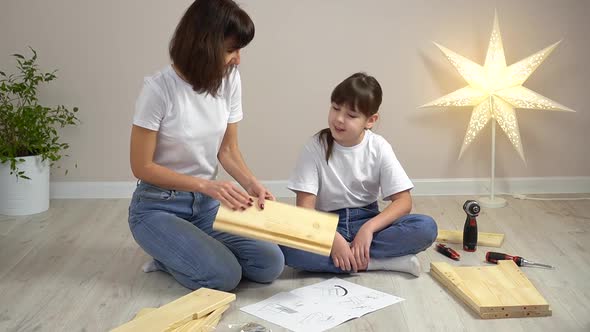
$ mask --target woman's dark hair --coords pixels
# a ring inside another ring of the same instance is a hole
[[[340,106],[344,106],[361,113],[367,117],[369,117],[377,113],[382,101],[382,90],[380,85],[375,78],[364,73],[355,73],[336,86],[331,95],[331,102]],[[325,128],[318,133],[319,142],[326,145],[326,162],[328,162],[333,150],[334,139],[329,128]]]
[[[246,12],[241,9],[233,0],[195,0],[187,10],[181,19],[170,42],[169,49],[170,57],[175,67],[192,86],[194,91],[201,93],[208,93],[216,97],[224,77],[227,73],[225,61],[226,42],[230,42],[229,49],[231,51],[245,47],[254,38],[255,30],[254,24]]]

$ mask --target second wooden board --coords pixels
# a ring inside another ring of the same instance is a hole
[[[326,213],[273,201],[266,201],[264,211],[254,206],[243,211],[233,211],[222,206],[219,209],[213,228],[217,230],[275,243],[327,256],[330,254],[338,222],[338,215]]]
[[[478,238],[477,245],[481,246],[496,247],[501,247],[504,240],[504,234],[496,233],[492,233],[478,232]],[[462,244],[463,242],[463,231],[444,230],[438,229],[438,235],[436,241],[440,242]]]
[[[548,303],[529,280],[516,265],[512,260],[499,261],[498,265],[488,266],[456,267],[444,262],[431,262],[431,274],[436,279],[477,313],[483,319],[496,318],[551,316],[551,310]]]
[[[159,332],[172,330],[189,322],[206,316],[215,310],[226,305],[235,300],[235,294],[205,288],[201,288],[158,308],[151,310],[146,310],[135,319],[112,330],[111,332],[148,332],[155,331]]]

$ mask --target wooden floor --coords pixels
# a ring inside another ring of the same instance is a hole
[[[127,222],[128,200],[53,200],[49,211],[39,215],[17,218],[0,216],[0,331],[106,331],[127,321],[141,308],[160,306],[190,292],[164,273],[142,273],[139,268],[148,258],[132,239]],[[369,272],[346,277],[349,281],[402,297],[405,301],[338,326],[334,331],[590,331],[590,201],[533,201],[508,198],[509,204],[506,208],[484,210],[478,219],[479,231],[506,233],[506,239],[501,251],[520,255],[530,260],[555,265],[557,270],[523,268],[524,272],[549,303],[553,311],[552,317],[481,320],[440,285],[428,272],[430,261],[452,261],[431,249],[417,255],[426,271],[418,278],[395,272]],[[240,311],[240,307],[265,299],[277,293],[325,280],[331,275],[303,273],[286,268],[280,279],[268,286],[243,281],[236,290],[237,300],[224,315],[220,326],[254,321],[269,327],[276,332],[284,329]],[[468,197],[414,197],[414,212],[433,215],[441,229],[462,229],[465,216],[461,206]],[[476,253],[462,252],[462,260],[456,265],[482,265],[487,248],[480,247]]]

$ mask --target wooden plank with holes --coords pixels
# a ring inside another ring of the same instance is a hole
[[[264,210],[254,207],[241,211],[233,211],[225,207],[220,207],[213,227],[217,230],[252,238],[271,242],[326,256],[330,255],[338,221],[338,215],[294,206],[289,204],[271,201],[266,201]]]
[[[478,240],[477,245],[481,246],[494,247],[501,247],[503,243],[505,235],[500,233],[494,233],[478,232]],[[463,231],[443,230],[438,229],[438,235],[436,241],[440,242],[462,244],[463,242]]]
[[[548,303],[512,260],[505,260],[493,266],[455,267],[445,262],[431,262],[431,275],[484,319],[499,318],[526,317],[550,316],[552,313]]]
[[[190,321],[204,317],[215,310],[226,305],[235,300],[235,294],[225,292],[206,288],[201,288],[156,309],[141,315],[134,319],[110,331],[113,332],[129,332],[170,331]]]

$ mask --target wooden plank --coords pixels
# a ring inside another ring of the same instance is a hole
[[[469,291],[467,290],[461,285],[462,281],[456,274],[448,264],[439,264],[442,262],[431,262],[431,272],[434,277],[445,286],[454,294],[458,297],[470,307],[479,314],[479,303],[474,302],[477,300],[472,294],[468,294]]]
[[[211,332],[215,330],[218,325],[220,320],[221,320],[221,315],[220,315],[212,321],[209,325],[205,325],[202,329],[201,331],[204,332]]]
[[[531,310],[525,307],[526,310],[517,310],[510,308],[502,308],[498,307],[497,310],[487,312],[479,310],[479,307],[473,303],[472,299],[463,292],[456,288],[454,288],[448,284],[449,280],[444,277],[441,277],[438,273],[433,270],[431,270],[433,276],[450,290],[453,294],[459,298],[475,311],[476,311],[481,318],[486,319],[511,318],[538,317],[553,315],[551,309],[545,310]]]
[[[145,307],[147,308],[144,308],[140,309],[134,318],[135,319],[148,313],[153,311],[157,309],[158,308]]]
[[[173,332],[198,332],[206,330],[213,330],[217,323],[220,319],[223,313],[231,306],[226,305],[219,308],[202,318],[195,320],[193,320],[178,328],[173,330]]]
[[[275,243],[315,253],[326,256],[330,255],[338,221],[337,215],[299,207],[293,205],[271,201],[266,201],[264,211],[254,207],[241,211],[233,211],[222,206],[218,212],[213,228],[217,230]]]
[[[209,330],[213,330],[217,325],[217,324],[221,318],[222,314],[229,308],[229,305],[224,306],[219,308],[207,316],[200,330],[202,331]]]
[[[184,331],[192,331],[196,329],[194,326],[201,326],[201,324],[205,324],[207,321],[207,317],[217,312],[221,309],[219,315],[225,311],[230,305],[220,305],[213,310],[204,314],[199,315],[197,312],[197,318],[189,319],[189,317],[178,321],[170,325],[164,332],[168,332],[177,331],[178,328],[188,325],[188,328]]]
[[[550,316],[552,313],[547,302],[523,273],[519,270],[515,263],[508,261],[499,261],[498,265],[481,267],[482,266],[468,267],[454,267],[445,262],[431,262],[431,274],[435,278],[476,312],[483,319],[498,318]]]
[[[480,246],[495,247],[501,247],[503,243],[505,235],[498,233],[494,233],[478,232],[478,240],[477,244]],[[438,235],[436,241],[440,242],[462,244],[463,242],[463,232],[461,231],[446,230],[438,229]]]
[[[499,266],[487,267],[451,267],[447,264],[433,268],[434,276],[465,302],[483,318],[523,317],[532,316],[551,315],[550,309],[544,300],[528,280],[522,274],[512,281]],[[502,265],[512,265],[504,270],[514,270],[519,271],[515,264],[505,263]],[[522,297],[521,293],[532,294],[537,293],[539,298]],[[453,274],[449,274],[447,270],[452,270]],[[538,304],[529,304],[539,300]]]
[[[184,324],[185,325],[179,326],[179,327],[172,330],[174,332],[187,332],[192,331],[193,326],[199,326],[203,324],[203,321],[208,317],[206,316],[198,319],[189,321]]]
[[[158,331],[158,332],[171,330],[183,325],[192,320],[201,318],[221,307],[235,300],[235,294],[205,288],[201,288],[197,290],[141,316],[112,330],[114,332],[127,332],[131,331],[138,332]]]

